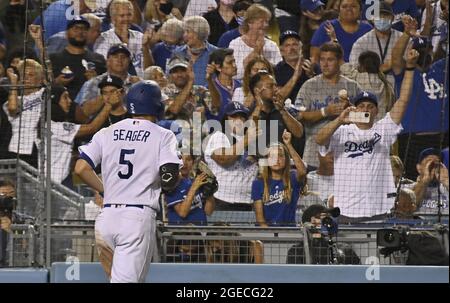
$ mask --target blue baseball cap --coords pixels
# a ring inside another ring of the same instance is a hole
[[[107,56],[108,57],[113,54],[115,54],[119,52],[121,52],[125,54],[129,57],[131,57],[131,53],[125,44],[121,43],[123,44],[117,44],[110,47],[108,51]]]
[[[90,24],[87,20],[87,19],[81,16],[75,16],[70,20],[68,20],[66,29],[68,30],[69,29],[75,25],[78,24],[82,24],[86,25],[87,28],[90,28]]]
[[[440,160],[441,156],[441,152],[438,149],[434,148],[428,148],[421,151],[418,158],[418,162],[416,163],[421,163],[425,158],[431,155],[435,155],[435,156],[439,157]]]
[[[378,99],[376,95],[370,92],[366,91],[361,91],[360,93],[353,98],[353,102],[354,106],[356,106],[360,103],[364,101],[373,103],[374,104],[377,106],[378,106]]]
[[[247,116],[248,118],[249,112],[250,112],[248,108],[241,103],[236,101],[232,101],[226,105],[224,110],[226,115],[229,116],[231,116],[237,114],[244,114],[246,118]]]
[[[280,36],[279,40],[279,44],[282,45],[286,39],[291,37],[295,38],[300,41],[301,41],[300,36],[296,31],[288,30],[286,31],[284,31]]]
[[[412,39],[413,46],[412,44],[414,50],[415,48],[416,50],[432,46],[428,38],[426,37],[416,37]]]
[[[300,6],[301,10],[307,11],[313,11],[317,9],[322,6],[325,6],[325,4],[319,0],[300,0]]]

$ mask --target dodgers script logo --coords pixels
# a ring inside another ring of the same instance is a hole
[[[373,151],[376,144],[381,140],[381,136],[377,133],[375,133],[372,139],[368,140],[365,141],[359,144],[355,142],[351,141],[347,141],[345,144],[346,149],[343,151],[346,153],[352,153],[347,156],[350,158],[354,158],[359,157],[364,155],[364,153],[372,154]]]

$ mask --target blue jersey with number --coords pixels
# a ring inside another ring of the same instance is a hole
[[[269,201],[263,202],[263,210],[266,223],[271,226],[284,226],[295,225],[295,216],[298,198],[299,198],[300,192],[302,186],[297,179],[296,172],[292,171],[290,176],[292,192],[290,201],[287,201],[284,194],[284,182],[281,180],[277,180],[269,179]],[[264,189],[264,184],[263,180],[258,178],[253,182],[251,196],[254,202],[259,200],[263,201]]]
[[[170,193],[166,194],[166,200],[168,208],[168,224],[180,224],[185,225],[190,223],[196,225],[207,225],[207,219],[206,214],[204,208],[206,201],[202,189],[198,190],[195,194],[191,206],[189,214],[184,218],[180,217],[175,210],[175,205],[184,202],[191,187],[193,183],[193,180],[188,178],[183,178],[180,182],[178,186]]]
[[[104,204],[130,204],[147,205],[155,209],[159,209],[160,183],[159,169],[163,165],[168,163],[183,164],[177,153],[177,142],[174,133],[149,121],[140,119],[125,119],[97,132],[88,144],[80,147],[80,157],[85,160],[94,168],[101,163],[101,176],[104,187]]]
[[[445,59],[441,59],[433,64],[426,73],[422,73],[418,70],[415,71],[412,93],[407,109],[402,120],[403,133],[438,132],[447,131],[449,122],[448,91],[448,78],[447,81],[447,88],[444,90]],[[399,96],[404,74],[395,75],[396,92]],[[445,107],[443,118],[441,118],[441,114],[443,103]]]

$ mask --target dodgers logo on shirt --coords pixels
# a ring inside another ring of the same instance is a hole
[[[70,133],[71,132],[74,130],[74,124],[70,123],[63,123],[63,127],[64,131],[66,131]]]
[[[368,140],[365,141],[359,144],[357,142],[349,141],[345,142],[345,147],[347,148],[343,151],[346,153],[351,153],[347,156],[350,158],[354,158],[359,157],[364,155],[364,153],[372,154],[375,146],[381,139],[381,135],[377,133],[375,133],[372,139]]]
[[[422,207],[420,208],[424,208],[437,209],[438,207],[438,201],[434,200],[427,200],[422,203]],[[448,203],[445,201],[441,201],[443,210],[448,208]]]
[[[445,84],[437,82],[434,78],[427,79],[427,74],[424,73],[422,76],[423,78],[424,90],[427,94],[429,99],[432,100],[440,100],[446,97],[448,96],[445,92],[444,85]]]

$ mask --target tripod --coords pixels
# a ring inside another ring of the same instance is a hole
[[[333,234],[336,232],[334,223],[331,217],[326,217],[322,219],[322,226],[326,228],[327,234],[326,232],[327,239],[329,258],[329,264],[340,264],[339,259],[338,257],[341,255],[338,250],[337,245],[333,239]]]

